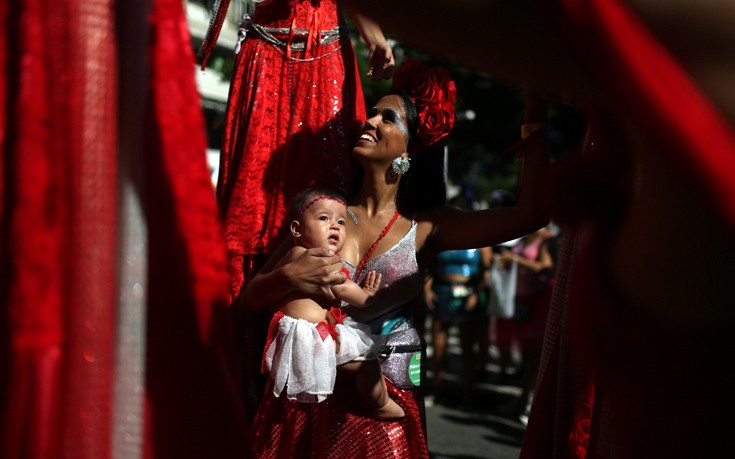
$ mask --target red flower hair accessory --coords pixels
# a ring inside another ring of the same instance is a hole
[[[456,89],[455,84],[447,70],[443,68],[428,66],[415,59],[411,59],[402,65],[394,75],[391,90],[399,89],[404,91],[410,96],[418,111],[418,121],[417,134],[423,146],[432,147],[436,145],[450,133],[455,121],[455,113]]]

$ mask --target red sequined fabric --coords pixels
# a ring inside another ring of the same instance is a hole
[[[401,390],[386,380],[389,396],[404,409],[407,417],[395,422],[379,421],[371,417],[371,410],[364,399],[356,395],[355,379],[352,375],[338,371],[334,393],[321,403],[308,404],[290,401],[285,397],[275,397],[272,381],[268,382],[251,430],[251,439],[255,456],[264,459],[297,458],[331,459],[428,458],[427,442],[425,434],[425,415],[422,390],[418,388],[413,390]],[[278,330],[272,327],[268,334],[272,336]]]
[[[334,459],[348,458],[361,459],[390,458],[400,459],[413,458],[420,459],[429,457],[421,421],[424,417],[423,396],[418,390],[410,391],[400,390],[387,381],[389,395],[405,410],[406,417],[400,421],[392,422],[378,421],[370,417],[370,410],[362,398],[355,395],[355,380],[347,375],[338,372],[334,394],[323,402],[315,404],[303,404],[272,396],[272,384],[266,385],[266,392],[254,424],[251,436],[255,457],[266,459],[295,458]]]
[[[309,52],[292,51],[292,59],[287,58],[284,50],[266,42],[251,30],[236,58],[229,97],[217,195],[224,221],[234,296],[243,285],[243,259],[246,254],[270,253],[280,241],[277,237],[291,198],[308,186],[323,185],[349,195],[351,151],[360,126],[365,117],[364,101],[353,49],[345,31],[337,42],[319,47],[313,46]],[[252,20],[263,27],[312,30],[312,38],[319,31],[328,30],[343,23],[335,0],[310,1],[296,0],[290,1],[271,0],[257,4]],[[273,34],[284,42],[288,41],[288,35]],[[292,42],[305,41],[296,35]]]

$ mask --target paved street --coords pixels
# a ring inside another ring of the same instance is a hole
[[[451,458],[464,459],[518,459],[524,428],[518,421],[513,421],[486,413],[472,413],[438,405],[427,408],[427,418],[430,456],[435,459],[447,459]]]
[[[496,369],[491,358],[486,366],[489,376],[477,383],[475,389],[468,402],[463,402],[463,395],[459,377],[461,367],[459,344],[455,329],[450,331],[447,374],[443,387],[441,403],[437,403],[432,395],[427,396],[427,422],[429,451],[433,459],[514,459],[518,458],[525,427],[515,416],[504,416],[500,414],[503,406],[515,399],[520,393],[519,386],[512,384],[502,385],[489,383]],[[426,380],[426,388],[429,393],[433,392],[433,374],[429,370]],[[427,367],[431,368],[432,350],[430,340],[427,346]]]

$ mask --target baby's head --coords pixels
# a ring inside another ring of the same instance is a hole
[[[306,189],[298,194],[291,203],[289,217],[291,221],[290,228],[294,244],[307,248],[327,247],[337,253],[344,246],[346,234],[346,220],[347,216],[345,200],[341,195],[331,190],[316,187]]]

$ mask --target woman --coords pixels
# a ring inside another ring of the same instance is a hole
[[[692,0],[665,2],[642,0],[489,1],[455,3],[450,10],[439,0],[393,2],[378,0],[367,3],[351,1],[377,17],[384,27],[401,32],[401,37],[497,75],[584,99],[590,122],[582,151],[557,172],[553,212],[564,233],[537,390],[521,457],[730,457],[732,452],[735,371],[732,338],[735,316],[730,288],[735,244],[735,109],[732,70],[735,60],[735,30],[726,19],[735,16],[735,3]],[[436,29],[482,31],[478,33],[434,34]]]
[[[469,212],[445,206],[428,205],[421,200],[441,186],[438,182],[424,183],[422,174],[441,172],[441,144],[453,125],[455,89],[447,73],[408,62],[394,78],[394,90],[382,98],[370,112],[353,152],[364,172],[359,192],[349,202],[348,239],[340,255],[353,280],[360,283],[368,270],[381,272],[385,287],[378,292],[375,306],[349,312],[355,320],[370,325],[374,333],[383,334],[410,329],[410,302],[419,293],[428,264],[439,251],[487,246],[526,234],[546,224],[547,220],[537,201],[536,185],[548,162],[543,135],[533,136],[525,145],[528,152],[523,162],[523,183],[518,207]],[[334,395],[321,404],[298,405],[272,395],[269,385],[253,426],[254,454],[266,457],[288,457],[308,450],[314,457],[428,457],[421,389],[402,389],[388,381],[390,395],[407,413],[400,422],[381,423],[365,416],[365,410],[345,382],[347,375],[339,375]],[[321,291],[319,286],[342,282],[344,278],[327,251],[312,251],[290,266],[256,277],[245,292],[247,307],[266,307],[277,303],[281,297],[296,287],[312,294]],[[530,98],[526,122],[538,121],[540,109]]]
[[[552,235],[548,228],[542,228],[518,240],[512,249],[501,248],[497,261],[508,267],[513,262],[517,263],[517,278],[516,285],[513,318],[496,318],[494,324],[496,343],[499,353],[499,381],[507,380],[506,371],[511,361],[513,346],[519,346],[521,353],[521,395],[509,405],[501,407],[507,414],[520,415],[530,404],[532,394],[535,384],[542,339],[548,312],[545,302],[549,299],[549,291],[551,287],[551,276],[554,263],[549,246],[549,241]]]

